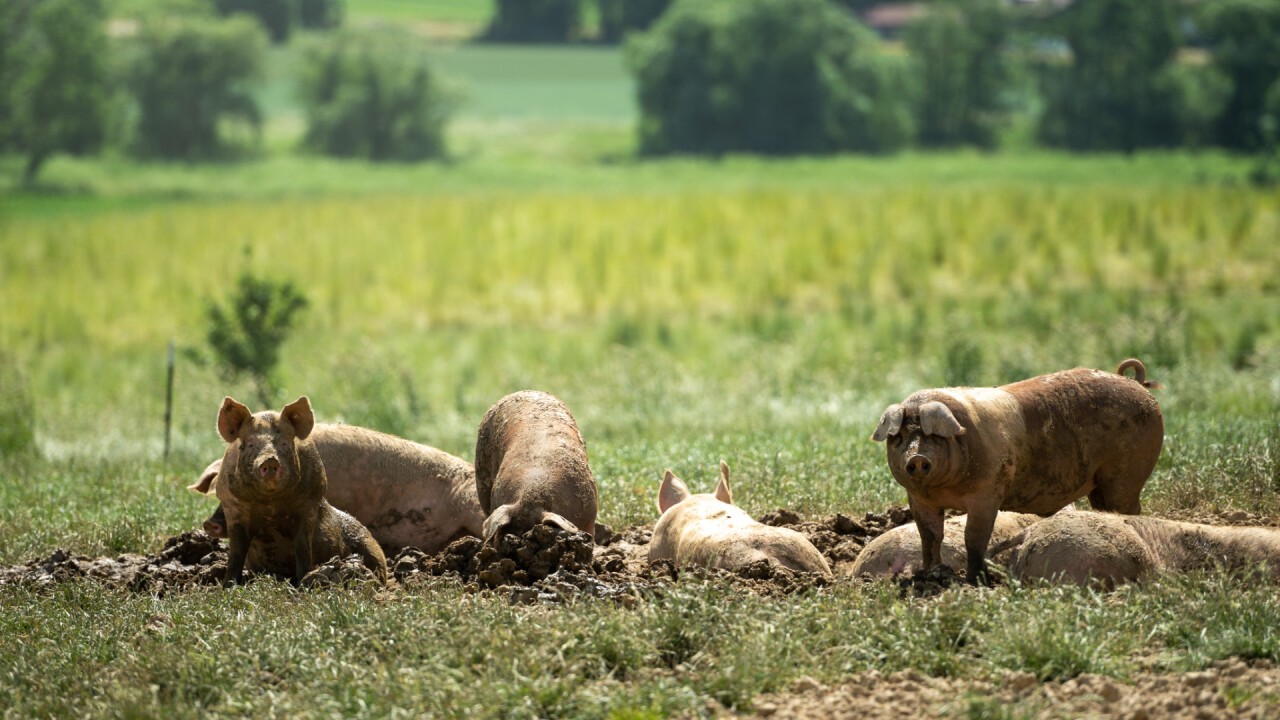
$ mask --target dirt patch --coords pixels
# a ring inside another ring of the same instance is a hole
[[[105,586],[161,595],[171,591],[197,586],[218,584],[225,573],[226,552],[220,540],[208,536],[201,530],[169,538],[159,553],[153,556],[127,554],[111,558],[91,558],[58,548],[45,558],[33,560],[23,565],[0,569],[0,585],[20,585],[39,588],[70,580],[83,578],[99,582]]]
[[[860,521],[839,513],[817,520],[805,520],[791,510],[779,509],[765,513],[758,519],[763,524],[791,529],[802,533],[825,557],[836,576],[844,575],[867,543],[887,531],[913,521],[909,510],[902,506],[894,506],[882,513],[866,513]]]
[[[1019,703],[1020,709],[1010,715],[1047,719],[1091,717],[1133,720],[1167,718],[1172,720],[1226,717],[1261,719],[1275,717],[1280,704],[1280,670],[1264,659],[1249,663],[1236,659],[1221,662],[1204,671],[1178,674],[1140,673],[1124,681],[1091,674],[1060,682],[1039,683],[1033,674],[1012,672],[993,680],[962,680],[927,677],[913,670],[884,674],[874,670],[858,674],[837,685],[825,686],[807,677],[797,681],[791,692],[758,696],[753,703],[754,713],[746,717],[795,718],[810,720],[853,718],[872,720],[897,720],[919,718],[1005,716],[1008,704]]]

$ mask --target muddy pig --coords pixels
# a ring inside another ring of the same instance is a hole
[[[878,536],[864,547],[855,560],[849,574],[856,576],[887,577],[910,574],[922,569],[922,552],[919,532],[915,524],[911,523],[894,528]],[[1001,563],[1009,552],[998,553],[997,548],[1018,536],[1028,526],[1044,519],[1039,515],[1023,513],[999,512],[990,539],[991,561]],[[940,562],[958,573],[965,570],[967,557],[963,539],[968,516],[962,515],[945,520]]]
[[[670,559],[679,566],[690,565],[736,570],[761,560],[794,571],[818,573],[830,577],[832,573],[825,559],[803,534],[790,529],[770,526],[758,522],[732,503],[728,465],[720,462],[721,477],[714,494],[691,494],[684,482],[669,470],[665,471],[657,502],[661,515],[655,526],[649,545],[649,560]]]
[[[1082,368],[1045,375],[995,388],[949,388],[918,391],[885,411],[871,439],[886,442],[888,464],[896,481],[907,489],[910,507],[921,537],[923,565],[928,569],[941,562],[944,508],[964,510],[968,515],[965,536],[967,578],[973,583],[984,582],[984,558],[998,510],[1048,515],[1086,495],[1095,509],[1131,514],[1140,513],[1139,495],[1159,456],[1163,438],[1163,419],[1140,360],[1123,360],[1115,374]],[[1133,380],[1122,374],[1133,368]]]
[[[1257,565],[1264,565],[1274,578],[1280,579],[1280,530],[1260,527],[1223,527],[1147,517],[1126,516],[1107,513],[1078,512],[1061,514],[1032,526],[1025,531],[1010,563],[1010,576],[1021,580],[1038,579],[1060,580],[1082,585],[1095,584],[1110,587],[1156,572],[1185,572],[1218,568],[1238,570]]]
[[[388,577],[385,556],[365,527],[349,515],[333,508],[324,498],[327,482],[323,464],[310,435],[315,421],[308,398],[304,395],[278,413],[270,411],[252,414],[247,407],[226,396],[218,414],[218,431],[228,445],[223,458],[222,482],[218,482],[217,493],[226,516],[229,539],[228,562],[224,585],[242,582],[244,568],[275,573],[299,581],[317,564],[335,556],[359,555],[384,585]]]
[[[362,427],[317,423],[310,435],[324,465],[329,486],[324,496],[334,507],[349,513],[365,525],[387,554],[394,554],[406,547],[416,547],[428,553],[438,552],[459,536],[480,536],[484,516],[477,501],[474,468],[470,463],[438,449]],[[204,494],[217,484],[222,459],[212,462],[190,489]],[[225,521],[220,506],[204,524],[205,531],[214,537],[225,537]]]
[[[597,487],[589,465],[585,444],[573,416],[563,402],[549,394],[537,391],[522,391],[506,396],[488,410],[479,427],[476,450],[476,487],[480,506],[487,515],[481,534],[486,543],[493,543],[504,533],[522,533],[541,523],[594,536],[597,510]]]

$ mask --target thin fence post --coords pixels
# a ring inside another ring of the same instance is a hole
[[[164,444],[163,459],[166,466],[170,450],[173,390],[175,373],[175,342],[171,339],[168,345],[167,362],[167,372],[166,397],[164,419]]]

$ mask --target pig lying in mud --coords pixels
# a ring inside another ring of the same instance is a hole
[[[679,566],[691,565],[732,570],[738,570],[760,560],[794,571],[817,573],[829,578],[832,574],[826,560],[804,535],[791,529],[769,526],[758,522],[732,503],[728,466],[723,461],[720,465],[721,477],[714,494],[691,494],[684,482],[667,469],[660,487],[657,504],[661,515],[654,528],[649,545],[649,561],[669,559]]]
[[[470,463],[438,449],[360,427],[346,425],[316,424],[310,435],[324,465],[328,482],[325,499],[364,524],[387,553],[394,554],[407,547],[416,547],[428,553],[437,553],[459,536],[479,536],[484,518],[476,494],[474,470]],[[190,489],[204,494],[218,483],[222,459],[212,462]],[[221,506],[205,521],[204,530],[213,537],[226,537],[224,520]]]
[[[1140,360],[1123,360],[1115,374],[1082,368],[1045,375],[995,388],[945,388],[918,391],[885,411],[871,439],[886,442],[888,464],[896,481],[907,489],[909,504],[921,537],[923,566],[928,569],[941,562],[945,507],[968,513],[965,535],[967,577],[971,583],[984,582],[984,558],[998,510],[1048,515],[1086,495],[1094,509],[1131,514],[1140,513],[1139,495],[1159,456],[1163,438],[1163,419]],[[1135,371],[1133,380],[1122,375],[1128,368]]]
[[[522,391],[505,396],[488,410],[478,429],[475,472],[477,493],[480,507],[487,515],[483,525],[482,536],[486,544],[493,544],[505,533],[522,533],[539,524],[548,524],[571,532],[582,531],[594,537],[597,508],[597,487],[589,464],[585,445],[573,416],[563,402],[549,394],[537,391]]]
[[[1222,527],[1147,517],[1124,516],[1106,513],[1077,512],[1060,514],[1029,527],[1014,551],[1010,564],[1010,576],[1019,580],[1044,579],[1065,581],[1083,585],[1096,583],[1109,588],[1157,572],[1182,572],[1213,569],[1239,570],[1256,565],[1264,565],[1274,578],[1280,579],[1280,530],[1260,527]]]
[[[923,569],[920,533],[916,525],[913,523],[897,527],[879,536],[866,545],[858,555],[850,571],[852,576],[889,577],[911,574]],[[989,541],[992,549],[991,561],[999,563],[1006,559],[1008,548],[1002,553],[996,550],[1018,536],[1029,526],[1044,519],[1038,515],[1025,513],[999,512],[996,518]],[[968,516],[962,515],[945,520],[940,562],[958,573],[966,568],[967,553],[963,540]]]
[[[303,396],[278,413],[269,411],[256,414],[230,397],[225,398],[218,416],[217,429],[228,445],[223,458],[223,481],[218,484],[217,493],[226,516],[229,539],[228,562],[224,585],[242,582],[244,568],[289,576],[297,583],[320,561],[356,554],[384,585],[388,576],[385,556],[366,528],[349,515],[333,508],[324,498],[327,482],[323,464],[310,435],[315,421],[308,398]]]

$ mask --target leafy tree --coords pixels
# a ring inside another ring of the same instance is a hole
[[[128,85],[139,106],[135,151],[144,156],[183,159],[205,158],[223,155],[227,151],[219,130],[226,120],[239,120],[256,131],[260,124],[260,112],[249,90],[261,73],[266,43],[262,30],[249,18],[237,17],[222,19],[169,18],[145,23],[138,39],[138,52],[128,70]]]
[[[238,278],[236,291],[225,306],[211,302],[207,308],[208,325],[207,339],[228,378],[249,375],[254,382],[262,406],[274,406],[276,368],[279,362],[281,348],[292,329],[297,314],[308,305],[305,297],[290,281],[274,281],[245,273]]]
[[[57,152],[80,154],[95,152],[101,146],[105,132],[104,118],[108,96],[107,72],[103,61],[106,55],[105,14],[100,0],[4,0],[0,5],[0,148],[15,148],[26,156],[23,183],[32,184],[45,161]]]
[[[1180,47],[1176,0],[1079,0],[1056,17],[1056,23],[1073,53],[1073,62],[1067,66],[1046,68],[1042,86],[1048,103],[1039,128],[1041,139],[1049,144],[1079,150],[1133,150],[1140,147],[1176,143],[1176,139],[1156,133],[1164,124],[1161,117],[1169,112],[1166,95],[1159,89],[1159,77]]]
[[[904,39],[920,73],[921,100],[917,108],[918,137],[922,144],[936,146],[974,145],[989,148],[996,144],[998,130],[1007,114],[1004,101],[1012,76],[1003,50],[1011,28],[1010,17],[1001,0],[953,0],[937,4],[925,15],[908,26]]]
[[[1220,145],[1240,149],[1258,149],[1263,143],[1259,123],[1268,89],[1280,76],[1280,0],[1215,0],[1201,4],[1200,24],[1208,39],[1214,62],[1233,82],[1233,89],[1218,123],[1217,138]]]
[[[345,13],[343,0],[299,0],[298,11],[298,18],[300,25],[307,28],[322,29],[333,29],[341,26]]]
[[[301,85],[308,121],[306,144],[325,154],[346,157],[360,157],[376,161],[397,160],[413,161],[444,156],[444,127],[455,105],[453,95],[444,88],[432,69],[426,48],[406,32],[345,32],[317,42],[308,49],[306,68]]]
[[[673,0],[597,0],[601,29],[601,39],[606,42],[615,43],[620,41],[627,32],[648,29],[665,11]]]
[[[768,154],[817,154],[843,151],[886,152],[900,148],[912,137],[908,78],[900,60],[880,54],[876,37],[847,13],[826,0],[678,0],[647,33],[631,35],[627,47],[629,63],[638,80],[641,152],[648,154],[754,152]]]
[[[548,43],[565,42],[573,38],[580,30],[582,9],[581,0],[496,0],[494,16],[486,33],[486,39],[513,42],[543,42]]]
[[[224,16],[243,14],[256,18],[267,31],[273,43],[283,43],[288,40],[299,9],[299,0],[215,0],[218,12]]]

